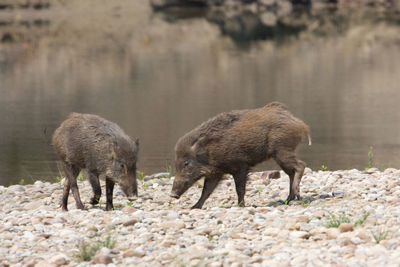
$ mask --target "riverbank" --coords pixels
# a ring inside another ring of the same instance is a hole
[[[97,263],[108,263],[112,266],[219,266],[307,266],[390,266],[400,263],[400,236],[398,227],[400,218],[400,170],[388,169],[382,172],[374,168],[367,171],[350,170],[340,171],[313,171],[307,169],[301,183],[301,193],[305,200],[286,205],[278,201],[286,198],[288,193],[288,177],[281,172],[281,178],[275,179],[261,178],[262,173],[254,173],[250,176],[245,198],[247,207],[243,208],[236,207],[236,195],[232,178],[224,180],[206,202],[203,210],[189,210],[190,206],[196,202],[201,192],[201,185],[195,185],[178,200],[172,199],[168,196],[173,179],[156,176],[145,177],[139,184],[139,198],[133,202],[128,202],[118,189],[114,194],[114,203],[116,210],[109,212],[104,211],[104,204],[94,208],[88,204],[92,189],[87,181],[79,181],[81,196],[88,210],[76,210],[74,200],[70,197],[69,212],[62,212],[59,203],[62,192],[62,183],[36,182],[32,185],[15,185],[8,187],[0,187],[0,241],[0,266],[7,266],[87,266]],[[339,228],[335,225],[345,221]],[[104,195],[101,203],[105,203]]]

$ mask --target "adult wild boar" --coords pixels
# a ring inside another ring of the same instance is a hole
[[[62,209],[67,211],[68,196],[71,189],[73,195],[78,209],[85,209],[81,201],[77,184],[77,177],[80,171],[84,170],[91,185],[94,194],[91,200],[91,204],[97,204],[101,196],[101,190],[99,178],[105,179],[106,185],[106,210],[110,210],[114,207],[112,201],[114,184],[118,183],[125,194],[130,198],[137,195],[136,170],[136,164],[139,144],[138,140],[133,142],[123,131],[118,125],[95,115],[87,114],[72,113],[55,131],[52,138],[52,143],[56,153],[61,161],[66,177],[63,193],[62,202]]]
[[[296,158],[295,152],[298,145],[307,134],[311,146],[311,143],[308,126],[302,121],[291,114],[285,105],[278,102],[273,102],[261,108],[249,110],[238,110],[222,113],[208,120],[179,139],[175,147],[176,158],[175,162],[176,174],[173,184],[171,196],[178,198],[199,179],[204,177],[204,185],[200,200],[191,208],[201,208],[205,201],[214,190],[224,174],[232,174],[235,182],[239,205],[245,206],[244,199],[247,176],[251,167],[272,157],[287,174],[290,178],[290,191],[287,202],[300,197],[299,190],[300,183],[306,164]]]

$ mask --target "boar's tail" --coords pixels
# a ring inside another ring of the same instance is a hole
[[[312,142],[311,137],[309,133],[307,133],[308,139],[308,145],[311,146],[312,144]]]

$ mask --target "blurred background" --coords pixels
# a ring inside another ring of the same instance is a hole
[[[280,101],[286,104],[293,113],[310,125],[313,145],[308,147],[305,141],[299,149],[299,156],[312,169],[364,169],[371,163],[381,169],[400,166],[400,11],[400,1],[342,0],[338,1],[264,0],[112,0],[0,0],[0,185],[8,185],[20,182],[31,183],[38,179],[54,181],[60,175],[50,142],[53,131],[72,112],[94,113],[119,124],[127,134],[140,140],[138,169],[146,174],[165,171],[174,161],[174,146],[178,138],[208,118],[224,111],[260,107],[272,101]],[[273,162],[257,165],[256,170],[278,168]]]

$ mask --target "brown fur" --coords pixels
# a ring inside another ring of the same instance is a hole
[[[129,197],[137,195],[136,172],[136,165],[138,149],[138,139],[134,142],[128,137],[118,125],[95,115],[87,114],[72,113],[60,126],[54,133],[52,139],[53,146],[60,160],[67,179],[65,181],[62,204],[63,210],[67,210],[67,206],[68,196],[70,187],[76,202],[77,208],[82,209],[84,208],[80,198],[76,180],[80,170],[84,170],[91,184],[94,195],[91,201],[92,204],[97,204],[101,195],[101,189],[98,177],[105,178],[106,182],[107,210],[113,209],[112,199],[113,189],[115,182],[119,183],[125,194]]]
[[[288,197],[288,202],[299,197],[299,185],[306,163],[296,159],[295,150],[305,135],[309,135],[309,127],[299,119],[294,117],[289,111],[286,106],[278,102],[273,102],[261,108],[249,110],[239,110],[222,113],[208,120],[179,139],[175,147],[176,157],[175,165],[176,169],[176,176],[174,181],[171,195],[178,198],[201,177],[205,177],[203,191],[199,201],[192,208],[201,208],[204,202],[216,187],[223,174],[228,173],[234,176],[239,205],[244,205],[244,197],[247,175],[251,167],[272,157],[290,177],[290,193]]]

